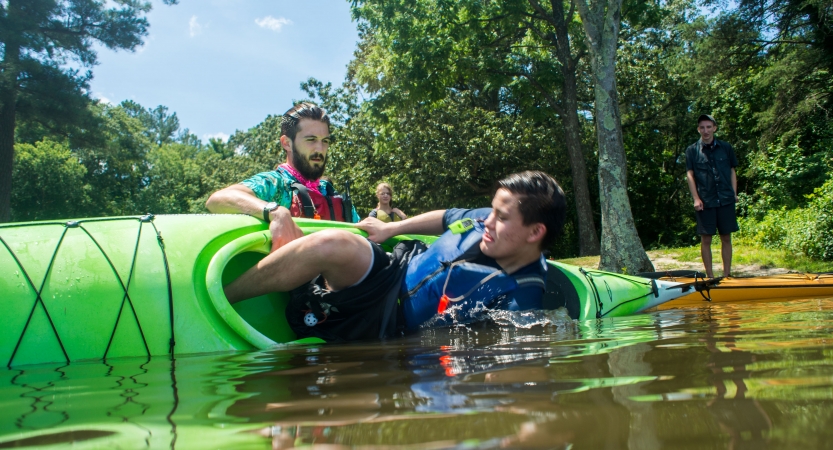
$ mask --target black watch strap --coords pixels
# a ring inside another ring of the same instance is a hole
[[[264,221],[268,222],[272,221],[270,219],[270,213],[279,207],[279,204],[275,202],[269,202],[264,206],[263,211],[263,217]]]

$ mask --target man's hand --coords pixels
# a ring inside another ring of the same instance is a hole
[[[275,251],[281,247],[294,240],[304,236],[303,232],[295,223],[292,219],[290,212],[285,207],[281,206],[270,214],[271,220],[269,226],[272,238],[272,243],[271,252]]]
[[[393,223],[387,223],[375,218],[369,217],[364,219],[356,225],[356,227],[368,233],[368,239],[377,243],[381,243],[385,241],[396,234],[394,230]]]
[[[694,200],[694,207],[695,211],[701,211],[704,209],[704,205],[701,199],[698,198]]]

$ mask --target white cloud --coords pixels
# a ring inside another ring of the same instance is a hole
[[[216,132],[218,133],[208,134],[204,134],[203,137],[206,141],[212,138],[222,140],[220,141],[227,142],[230,136],[230,135],[227,134],[222,132]]]
[[[96,92],[92,93],[92,97],[96,99],[101,103],[103,104],[112,105],[113,103],[111,100],[100,93]]]
[[[198,21],[197,16],[193,15],[189,21],[189,32],[191,37],[195,37],[196,35],[201,34],[203,27]]]
[[[275,18],[271,16],[267,16],[262,18],[256,19],[255,22],[259,27],[263,28],[267,28],[277,32],[281,30],[284,25],[290,25],[294,23],[290,20],[282,17],[278,18]]]

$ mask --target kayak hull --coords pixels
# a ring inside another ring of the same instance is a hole
[[[0,226],[0,305],[5,313],[5,325],[0,332],[0,360],[5,366],[132,357],[145,357],[275,348],[298,343],[286,323],[284,311],[288,298],[286,293],[273,293],[232,305],[228,304],[222,288],[270,253],[270,237],[266,223],[246,215],[159,215],[8,224]],[[550,261],[546,307],[567,307],[574,319],[582,320],[635,314],[685,294],[679,282],[648,279],[579,268]],[[295,220],[305,233],[336,228],[359,234],[363,233],[348,223],[299,219]],[[416,238],[431,243],[435,236],[399,236],[384,244],[389,248],[400,240]]]

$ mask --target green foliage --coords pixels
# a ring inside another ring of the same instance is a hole
[[[150,168],[147,155],[153,146],[141,121],[131,115],[121,107],[98,105],[93,108],[93,112],[99,119],[97,127],[89,131],[97,137],[90,145],[77,149],[76,153],[88,171],[86,180],[96,194],[88,210],[88,216],[105,216],[141,213],[138,201],[140,192],[147,184],[147,174]]]
[[[175,134],[180,128],[179,120],[176,113],[168,114],[168,108],[161,105],[154,109],[144,108],[137,103],[130,100],[126,100],[119,105],[127,114],[139,120],[142,124],[145,130],[145,134],[151,141],[160,146],[174,141]]]
[[[559,3],[534,1],[420,0],[415,2],[370,0],[354,2],[353,12],[360,30],[360,43],[341,87],[311,78],[300,85],[310,99],[328,109],[333,122],[328,174],[340,191],[351,181],[354,201],[362,217],[376,205],[375,185],[384,180],[394,185],[394,204],[410,215],[447,206],[487,206],[494,181],[510,172],[535,168],[554,174],[572,199],[573,187],[565,130],[563,86],[568,62],[574,65],[579,138],[587,168],[592,204],[598,224],[598,162],[591,74],[581,20],[564,12],[570,45],[563,59],[549,18],[555,18]],[[624,2],[616,78],[627,163],[627,190],[640,239],[646,248],[690,245],[697,241],[692,204],[685,181],[684,148],[698,139],[695,118],[704,111],[718,117],[718,136],[736,149],[742,214],[741,239],[798,254],[830,259],[833,158],[833,122],[828,118],[833,92],[829,17],[818,14],[822,0],[742,1],[725,4],[716,16],[706,17],[692,0]],[[117,106],[91,104],[84,91],[90,74],[61,66],[66,57],[93,63],[95,55],[80,38],[58,30],[92,33],[92,28],[72,28],[78,12],[70,5],[89,5],[89,23],[116,27],[87,37],[118,49],[138,45],[146,32],[147,2],[129,2],[113,7],[84,0],[37,1],[25,3],[35,13],[28,22],[10,21],[10,7],[24,3],[0,1],[0,40],[23,35],[33,50],[24,55],[19,78],[10,81],[6,67],[0,75],[4,96],[17,85],[16,155],[12,206],[15,220],[121,214],[203,212],[209,194],[286,160],[279,142],[281,116],[269,116],[256,126],[235,133],[227,143],[213,138],[203,145],[166,107],[147,108],[129,101]],[[559,257],[578,254],[575,204],[571,201],[565,236],[552,251]],[[106,35],[115,29],[126,36]]]
[[[92,76],[90,70],[96,63],[96,44],[112,49],[135,49],[147,33],[148,23],[144,15],[151,10],[151,2],[138,0],[109,2],[90,0],[7,0],[0,3],[0,48],[2,52],[0,63],[0,221],[9,220],[16,124],[19,120],[37,123],[37,129],[59,132],[88,120],[88,83]],[[177,0],[162,0],[167,4],[174,4]]]
[[[179,144],[166,144],[150,151],[147,156],[151,168],[147,174],[147,187],[140,192],[141,199],[140,203],[143,211],[158,213],[202,212],[199,200],[206,195],[202,180],[203,171],[206,166],[216,164],[220,158],[218,154],[195,147]]]
[[[12,221],[42,220],[83,216],[90,199],[90,186],[85,183],[86,168],[81,164],[65,143],[45,139],[34,144],[18,144],[13,175],[14,189],[12,193]]]
[[[825,261],[833,261],[833,179],[829,179],[822,187],[816,189],[813,194],[808,195],[808,203],[806,207],[769,211],[762,220],[756,220],[751,217],[741,221],[741,236],[768,248],[777,249],[783,249],[793,253]]]
[[[286,155],[280,143],[280,130],[281,116],[269,115],[264,121],[248,130],[235,132],[229,139],[227,147],[251,159],[262,168],[270,170],[286,160]]]
[[[825,158],[825,152],[809,152],[801,148],[799,143],[795,142],[789,145],[774,144],[769,147],[766,153],[759,153],[754,161],[751,170],[756,180],[758,187],[755,196],[745,196],[743,205],[750,216],[760,219],[769,211],[785,208],[790,209],[805,206],[808,200],[816,187],[822,185],[830,170],[828,166],[829,157]]]

